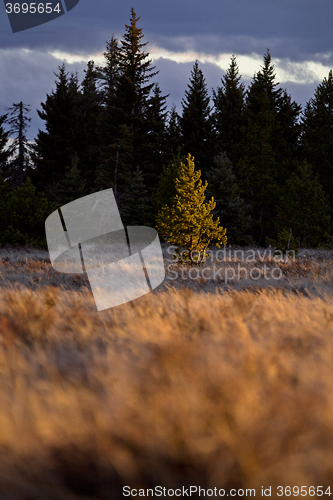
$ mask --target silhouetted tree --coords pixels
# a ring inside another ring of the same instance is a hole
[[[216,138],[218,146],[221,152],[226,152],[230,160],[233,162],[239,159],[239,144],[243,135],[244,121],[245,95],[245,86],[241,82],[241,78],[235,56],[232,54],[230,66],[221,80],[221,86],[213,91],[214,110],[213,117],[214,126],[216,131],[217,138]]]
[[[138,27],[139,18],[132,7],[130,22],[126,27],[123,39],[118,47],[118,42],[114,39],[110,43],[105,54],[108,68],[106,81],[106,104],[105,117],[102,123],[107,135],[102,155],[102,160],[97,177],[99,182],[105,185],[115,185],[118,192],[125,191],[133,172],[139,167],[143,174],[148,191],[151,191],[160,169],[160,159],[156,162],[156,152],[159,146],[160,136],[156,128],[159,120],[163,119],[165,97],[161,96],[159,89],[153,92],[154,84],[151,79],[157,74],[145,49],[147,42],[142,41],[143,37],[142,28]]]
[[[95,189],[96,175],[97,168],[100,162],[100,153],[102,142],[102,136],[100,128],[101,117],[103,109],[102,105],[103,95],[98,86],[99,74],[95,66],[93,61],[89,61],[87,69],[85,71],[85,76],[81,84],[81,92],[78,98],[78,106],[77,111],[78,115],[77,130],[78,153],[73,155],[77,166],[80,162],[80,169],[86,185],[86,194],[92,193]]]
[[[181,148],[182,141],[180,123],[180,117],[177,112],[175,105],[173,105],[169,114],[167,123],[166,128],[166,153],[168,161],[171,161],[178,152],[179,148]]]
[[[42,193],[36,194],[35,188],[32,184],[29,176],[24,183],[16,189],[11,189],[8,184],[0,177],[0,186],[1,200],[4,201],[2,215],[0,222],[0,245],[8,244],[21,246],[26,244],[46,248],[45,227],[45,221],[48,216],[54,210],[54,206],[50,204]]]
[[[188,88],[185,92],[185,96],[182,101],[182,106],[183,110],[180,122],[183,143],[182,148],[185,155],[189,153],[194,156],[196,166],[201,170],[204,177],[213,157],[213,142],[212,123],[210,117],[211,108],[210,105],[210,99],[202,70],[198,67],[198,61],[196,61],[191,72],[191,76]]]
[[[305,108],[303,118],[301,142],[303,147],[303,155],[313,167],[314,173],[318,173],[321,182],[325,192],[329,197],[329,203],[333,211],[333,172],[332,168],[333,162],[333,73],[331,69],[326,79],[326,76],[317,87],[313,98],[308,101]]]
[[[185,156],[182,156],[179,147],[178,154],[173,159],[163,166],[159,179],[154,191],[153,190],[152,202],[155,214],[157,214],[164,205],[170,205],[171,201],[177,195],[176,188],[176,180],[180,172],[181,166],[185,161]]]
[[[249,238],[248,231],[251,224],[251,220],[249,216],[249,208],[244,202],[240,195],[240,192],[233,169],[233,165],[225,153],[220,153],[214,160],[212,167],[208,170],[207,175],[208,184],[207,189],[207,196],[213,196],[216,206],[213,212],[220,220],[222,225],[227,228],[228,234],[228,242],[231,244],[251,244],[251,239]]]
[[[167,146],[166,141],[166,123],[167,115],[166,96],[163,96],[160,88],[158,84],[155,84],[152,90],[152,94],[149,100],[148,117],[150,130],[147,139],[147,157],[145,163],[145,173],[144,178],[150,195],[155,187],[161,173],[162,169],[168,158],[166,150]]]
[[[299,246],[308,246],[315,247],[321,244],[327,244],[331,238],[329,236],[331,229],[331,224],[330,213],[327,201],[327,197],[320,183],[318,174],[313,175],[312,168],[307,162],[303,162],[287,181],[286,187],[285,191],[278,204],[276,221],[277,233],[284,231],[290,234],[299,241]]]
[[[36,168],[30,173],[33,182],[39,191],[46,190],[48,186],[52,185],[63,180],[66,171],[66,167],[71,164],[71,159],[76,152],[79,156],[78,118],[79,119],[78,111],[79,93],[77,76],[73,74],[69,77],[64,64],[59,67],[59,72],[55,83],[56,87],[52,93],[47,95],[45,103],[41,103],[42,111],[38,111],[39,116],[45,123],[45,131],[39,130],[34,148],[33,159]]]
[[[153,221],[152,218],[150,198],[147,193],[147,190],[144,183],[144,179],[142,173],[138,167],[134,173],[133,173],[129,182],[128,188],[125,192],[122,201],[119,205],[122,220],[125,225],[140,225],[142,226],[151,225]]]
[[[86,181],[82,175],[80,169],[78,168],[79,160],[77,154],[74,154],[71,160],[71,165],[67,166],[65,171],[64,178],[59,182],[51,186],[46,194],[48,198],[52,197],[54,204],[59,208],[63,205],[75,200],[85,195],[86,193]]]
[[[30,157],[31,149],[26,134],[31,118],[28,118],[26,114],[30,112],[30,106],[25,104],[22,102],[15,103],[10,107],[8,109],[8,115],[7,122],[10,128],[9,133],[14,140],[11,146],[11,152],[12,156],[7,163],[6,169],[4,171],[5,179],[14,187],[18,187],[22,185],[26,178],[27,170],[30,164]]]
[[[240,144],[240,160],[236,167],[236,174],[244,199],[251,207],[251,213],[253,221],[252,231],[257,244],[263,244],[266,237],[271,237],[274,233],[273,220],[276,214],[276,206],[284,188],[286,180],[295,168],[297,145],[298,118],[300,110],[300,106],[291,100],[286,91],[279,87],[275,79],[275,70],[268,50],[264,57],[264,63],[261,70],[254,77],[247,94],[245,116],[246,121],[243,138]]]

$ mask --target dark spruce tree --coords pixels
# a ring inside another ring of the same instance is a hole
[[[136,171],[137,166],[142,171],[146,186],[149,192],[153,188],[151,176],[149,157],[152,147],[152,141],[150,137],[151,129],[151,125],[149,120],[150,112],[151,95],[154,85],[152,79],[157,73],[152,65],[148,53],[144,51],[147,43],[142,41],[143,37],[142,28],[137,27],[139,19],[136,15],[134,8],[131,8],[131,15],[130,24],[125,26],[126,30],[121,44],[120,53],[120,75],[116,95],[117,100],[116,113],[116,123],[126,128],[130,135],[132,149],[132,172]]]
[[[130,132],[126,125],[122,122],[119,107],[117,91],[121,74],[120,61],[120,49],[118,41],[113,35],[106,45],[106,50],[104,53],[104,66],[98,68],[99,82],[103,98],[103,104],[100,123],[99,121],[98,133],[101,144],[100,149],[100,157],[96,172],[95,188],[98,190],[113,187],[116,195],[119,187],[122,189],[129,177],[132,163],[132,140]]]
[[[331,239],[330,234],[332,226],[331,221],[327,198],[320,182],[318,174],[314,175],[311,167],[305,160],[290,177],[287,182],[285,190],[279,202],[277,210],[276,225],[278,238],[282,239],[284,233],[297,240],[298,246],[303,247],[315,247],[329,243]]]
[[[55,206],[59,208],[63,205],[75,200],[87,194],[86,181],[81,172],[78,166],[79,164],[79,159],[77,154],[74,154],[71,161],[71,165],[67,166],[65,172],[63,179],[59,182],[51,186],[50,190],[53,194],[52,198]]]
[[[149,194],[150,196],[159,179],[163,166],[168,160],[166,137],[166,119],[167,121],[166,100],[167,96],[163,96],[160,88],[158,84],[155,84],[152,90],[152,94],[149,100],[148,116],[147,116],[150,130],[147,139],[147,157],[145,163],[145,182],[149,188]]]
[[[185,163],[186,159],[184,155],[182,157],[180,147],[176,156],[165,165],[163,167],[157,184],[153,193],[152,200],[153,209],[155,215],[159,212],[164,205],[170,205],[177,193],[175,180],[179,175],[181,167],[181,163]]]
[[[287,178],[290,174],[290,162],[297,157],[298,149],[298,140],[300,131],[299,118],[301,107],[294,101],[292,101],[290,96],[285,89],[281,88],[276,80],[275,69],[268,48],[264,58],[264,63],[260,71],[255,75],[247,92],[246,105],[246,133],[251,134],[251,124],[260,124],[260,117],[266,115],[271,125],[273,136],[271,141],[279,167],[280,176]]]
[[[130,179],[127,190],[121,196],[119,206],[122,222],[126,225],[132,225],[143,226],[152,225],[152,218],[150,198],[148,195],[147,190],[144,183],[144,179],[141,170],[137,167]]]
[[[36,190],[28,176],[26,181],[20,186],[12,190],[9,185],[0,178],[0,188],[1,200],[0,205],[4,208],[0,222],[0,245],[7,244],[21,246],[27,244],[38,247],[46,248],[45,229],[45,220],[48,216],[54,210],[54,206],[50,204],[42,193],[36,194]]]
[[[118,42],[118,39],[113,36],[106,43],[106,49],[103,54],[104,58],[104,66],[98,66],[97,69],[100,85],[101,90],[104,97],[104,104],[107,104],[113,98],[116,91],[119,79],[120,73],[120,50]]]
[[[301,140],[303,155],[308,161],[312,165],[314,173],[318,173],[321,182],[325,192],[328,196],[331,209],[333,212],[333,113],[333,75],[332,70],[329,73],[318,86],[315,91],[314,97],[308,101],[305,108],[303,118]]]
[[[62,181],[66,172],[66,168],[71,165],[71,161],[75,153],[79,154],[79,150],[80,142],[78,136],[78,124],[79,116],[78,111],[79,93],[77,77],[72,74],[70,78],[63,63],[59,68],[55,84],[56,88],[52,93],[47,95],[45,103],[41,103],[42,111],[38,111],[39,116],[45,123],[45,131],[39,130],[34,148],[32,157],[36,168],[30,172],[32,180],[38,191],[45,191],[51,200],[54,194],[50,189],[54,184]]]
[[[182,141],[180,123],[180,117],[176,111],[176,107],[177,106],[173,105],[170,112],[168,114],[168,120],[166,126],[166,136],[165,140],[166,148],[166,155],[169,162],[177,155],[179,148],[181,148]]]
[[[213,166],[208,170],[207,175],[208,184],[207,189],[207,197],[210,198],[213,196],[216,203],[213,213],[220,218],[222,226],[227,228],[228,239],[228,243],[233,244],[248,245],[253,243],[248,233],[251,224],[251,220],[249,214],[249,208],[244,202],[240,195],[240,191],[233,170],[233,166],[226,153],[221,153],[214,158]]]
[[[297,150],[298,118],[300,111],[300,106],[291,100],[286,91],[279,87],[275,79],[275,72],[269,51],[266,52],[262,69],[254,77],[249,88],[246,101],[244,134],[240,146],[240,159],[236,167],[236,174],[245,203],[250,205],[253,223],[252,230],[253,238],[257,244],[265,244],[266,237],[273,237],[275,231],[273,221],[276,214],[276,205],[285,185],[286,180],[295,168]]]
[[[9,108],[9,116],[8,123],[11,130],[5,131],[4,126],[8,115],[0,116],[0,208],[1,212],[0,227],[0,245],[17,245],[21,246],[27,244],[46,248],[45,231],[45,219],[52,212],[53,208],[43,194],[36,195],[35,188],[32,184],[30,178],[25,175],[29,165],[29,158],[30,148],[26,136],[26,131],[30,120],[25,115],[30,111],[28,106],[20,102]],[[14,137],[11,147],[8,144],[8,138],[11,133]]]
[[[210,114],[211,111],[210,102],[207,86],[202,70],[198,67],[198,61],[196,61],[191,72],[191,76],[189,84],[182,102],[183,111],[180,120],[180,124],[182,136],[182,151],[186,156],[189,152],[194,158],[196,168],[200,170],[204,178],[213,158],[214,152],[214,137],[212,131],[212,124]]]
[[[159,88],[155,86],[152,78],[157,74],[145,49],[147,42],[143,42],[143,36],[142,29],[138,27],[139,18],[132,7],[130,22],[126,27],[125,34],[119,45],[115,38],[109,45],[105,54],[107,67],[104,92],[107,98],[105,111],[102,126],[105,131],[105,140],[102,155],[102,159],[97,177],[98,181],[97,187],[113,186],[118,196],[125,192],[137,167],[141,170],[148,193],[151,193],[162,166],[162,161],[160,156],[156,162],[156,153],[161,146],[162,139],[161,128],[165,128],[165,97],[161,95]]]
[[[3,173],[6,181],[10,183],[12,187],[16,188],[22,185],[26,179],[27,172],[30,166],[30,161],[31,147],[28,141],[26,133],[31,119],[26,116],[30,111],[30,106],[25,104],[22,101],[14,104],[8,109],[8,115],[7,122],[10,128],[9,135],[14,139],[10,147],[11,156]]]
[[[95,191],[96,171],[100,161],[101,138],[100,129],[100,124],[103,107],[102,106],[103,95],[98,86],[99,76],[93,61],[89,61],[87,69],[85,71],[85,76],[81,84],[81,93],[78,100],[78,121],[77,126],[78,146],[79,158],[77,153],[72,157],[77,169],[79,163],[82,176],[85,183],[85,195]]]
[[[245,95],[245,85],[241,82],[241,78],[235,56],[232,54],[230,65],[225,74],[221,80],[221,86],[213,91],[213,100],[214,104],[213,121],[216,134],[216,139],[219,150],[226,153],[232,162],[239,160],[239,144],[243,135],[244,121]]]

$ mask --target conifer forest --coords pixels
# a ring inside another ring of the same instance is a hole
[[[112,36],[107,42],[102,67],[89,60],[82,82],[76,74],[69,74],[64,63],[57,69],[54,87],[42,102],[38,113],[45,126],[31,144],[25,136],[29,126],[29,103],[14,103],[6,108],[0,118],[1,221],[0,244],[45,246],[44,220],[54,209],[75,199],[103,189],[113,188],[124,224],[156,226],[157,216],[164,205],[170,205],[175,194],[175,182],[181,165],[189,153],[194,159],[196,171],[200,171],[202,181],[207,182],[206,199],[214,197],[215,205],[213,212],[227,232],[228,244],[286,247],[286,243],[304,247],[332,246],[333,180],[333,74],[331,70],[317,88],[303,110],[277,82],[269,48],[264,55],[261,68],[254,76],[247,89],[243,83],[236,57],[232,55],[229,67],[214,89],[209,89],[197,60],[193,66],[182,102],[180,115],[175,108],[167,109],[166,98],[158,83],[158,73],[152,64],[138,15],[133,10],[121,41]]]

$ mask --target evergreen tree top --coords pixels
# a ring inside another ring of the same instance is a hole
[[[276,75],[274,65],[272,64],[271,55],[268,48],[264,58],[264,63],[261,67],[260,71],[254,75],[253,79],[247,92],[246,104],[249,115],[255,117],[264,109],[272,111],[274,113],[286,113],[286,104],[293,108],[293,113],[298,116],[301,108],[295,101],[291,101],[290,96],[285,89],[279,87],[280,83],[276,81]]]
[[[275,81],[276,76],[274,64],[273,66],[270,53],[268,48],[264,58],[264,63],[260,70],[254,75],[253,80],[250,86],[249,93],[264,93],[268,96],[274,95],[278,96],[281,92],[281,89],[274,90],[280,83]]]
[[[187,109],[191,107],[197,108],[204,113],[204,116],[207,117],[210,113],[211,109],[209,106],[210,98],[208,92],[207,85],[202,71],[199,67],[197,59],[191,71],[191,76],[190,81],[188,84],[188,90],[185,90],[185,98],[182,99],[183,112],[186,112]]]
[[[166,99],[169,95],[163,96],[158,83],[155,83],[153,88],[152,95],[149,100],[150,121],[155,124],[159,128],[164,131],[165,127],[166,120],[168,115],[167,110]]]
[[[305,109],[305,114],[311,110],[322,108],[326,108],[331,114],[333,110],[333,73],[330,69],[328,77],[324,77],[323,81],[319,84],[315,90],[314,95],[307,103]]]
[[[28,127],[28,123],[32,120],[25,115],[30,112],[30,105],[25,105],[22,101],[18,103],[13,103],[12,107],[6,108],[10,117],[6,121],[10,126],[9,134],[19,134],[24,135]]]
[[[55,83],[56,87],[56,91],[52,91],[52,95],[56,94],[56,93],[60,94],[62,90],[65,92],[71,89],[77,91],[79,86],[78,77],[78,73],[71,73],[69,77],[69,72],[66,71],[66,66],[64,61],[58,68],[58,73],[53,72],[56,77]]]
[[[134,9],[132,6],[131,11],[131,15],[130,24],[125,24],[126,31],[124,35],[124,41],[122,41],[123,46],[129,48],[134,53],[138,52],[140,49],[148,44],[148,42],[140,43],[140,41],[144,36],[142,32],[142,28],[137,28],[137,23],[141,17],[137,17]]]
[[[62,63],[58,68],[58,73],[54,73],[56,77],[55,83],[56,89],[49,94],[46,95],[46,101],[41,103],[42,110],[36,110],[40,118],[46,121],[46,129],[49,130],[51,122],[56,123],[60,119],[59,115],[63,110],[67,110],[69,112],[79,93],[79,86],[77,73],[75,74],[71,73],[71,75],[67,72],[65,63]],[[62,127],[60,123],[58,127]]]
[[[238,85],[242,78],[240,74],[239,69],[236,58],[237,57],[233,54],[232,53],[230,65],[226,71],[226,75],[222,79],[222,84],[224,84],[224,86],[228,83],[234,82],[234,84]],[[240,87],[244,88],[244,84],[242,83],[241,82]]]
[[[180,133],[180,128],[179,123],[180,117],[177,112],[175,104],[173,104],[171,110],[167,112],[168,116],[168,125],[169,133],[179,135]]]
[[[88,69],[84,70],[85,76],[83,80],[81,85],[83,90],[83,93],[88,93],[95,90],[96,86],[95,83],[97,76],[97,72],[93,60],[89,60],[87,66],[87,68]]]
[[[236,60],[236,56],[232,53],[230,64],[225,74],[221,79],[221,87],[218,87],[215,91],[213,88],[213,99],[217,111],[222,111],[222,109],[228,106],[231,108],[236,108],[235,111],[239,113],[242,111],[244,105],[245,87],[244,83],[241,82],[241,76],[239,72],[239,68]]]
[[[141,84],[157,74],[159,72],[154,72],[155,66],[151,66],[151,59],[147,59],[150,55],[142,49],[148,44],[148,42],[142,43],[141,41],[144,36],[142,32],[142,28],[138,28],[137,24],[141,17],[137,17],[134,9],[132,6],[130,24],[125,25],[126,30],[123,39],[121,41],[120,60],[125,70],[127,69],[128,76],[135,76]]]
[[[64,61],[62,64],[58,66],[58,73],[53,72],[56,77],[56,82],[55,80],[56,86],[56,87],[60,86],[62,84],[67,84],[68,82],[68,73],[66,70],[66,66]]]
[[[264,63],[262,67],[261,65],[261,71],[258,72],[255,78],[259,81],[261,79],[264,81],[268,82],[272,82],[273,86],[275,86],[279,85],[279,82],[274,82],[274,81],[276,77],[275,68],[272,62],[271,55],[269,50],[267,47],[267,51],[264,57]]]

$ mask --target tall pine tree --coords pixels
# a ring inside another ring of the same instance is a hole
[[[13,189],[0,177],[0,190],[1,200],[0,205],[2,209],[2,216],[0,220],[0,245],[8,244],[21,246],[26,244],[46,248],[45,229],[45,221],[48,216],[54,210],[54,206],[48,201],[42,193],[36,194],[36,190],[28,176],[26,180],[21,186]]]
[[[277,209],[276,225],[278,235],[283,233],[290,234],[293,238],[297,239],[300,247],[315,247],[321,244],[327,244],[331,238],[329,234],[332,228],[331,223],[330,213],[327,202],[327,198],[319,181],[318,174],[314,175],[311,167],[305,160],[289,178],[286,184],[286,188],[279,202]]]
[[[104,66],[98,68],[99,80],[103,98],[103,106],[100,120],[98,130],[99,139],[101,144],[100,149],[100,157],[96,171],[96,176],[95,185],[96,189],[107,188],[113,187],[116,195],[119,186],[126,185],[132,163],[132,140],[130,132],[126,125],[121,119],[117,91],[121,74],[120,49],[118,41],[113,35],[106,45],[106,49],[104,53]]]
[[[221,80],[221,86],[213,91],[214,110],[213,117],[214,126],[216,131],[216,139],[220,151],[227,153],[229,159],[233,162],[239,159],[239,150],[238,146],[241,140],[243,134],[244,120],[245,94],[245,85],[241,82],[241,78],[235,56],[232,54],[230,65],[225,74]]]
[[[264,244],[267,237],[272,237],[274,233],[274,227],[273,220],[276,214],[276,206],[287,179],[295,167],[295,157],[297,153],[297,143],[298,117],[300,110],[300,106],[291,101],[290,97],[278,84],[269,51],[264,55],[264,63],[261,69],[254,77],[247,94],[245,114],[245,126],[244,135],[240,145],[240,159],[236,167],[236,172],[244,199],[251,207],[253,223],[253,236],[257,244]]]
[[[14,140],[11,146],[11,152],[12,156],[9,160],[7,164],[5,175],[6,180],[14,187],[16,188],[22,185],[26,179],[27,171],[30,166],[30,159],[31,147],[29,144],[26,134],[28,125],[32,119],[27,117],[27,115],[30,111],[30,106],[25,104],[22,101],[18,103],[14,103],[8,110],[9,117],[6,119],[10,127],[9,133]]]
[[[194,156],[196,165],[202,172],[204,177],[213,157],[213,146],[214,144],[212,130],[212,124],[210,116],[211,109],[209,96],[207,86],[202,70],[199,68],[198,61],[196,61],[191,72],[191,76],[189,84],[182,102],[182,106],[183,110],[180,122],[182,137],[182,148],[185,155],[189,153]]]
[[[47,95],[45,103],[41,103],[42,111],[38,111],[39,116],[45,123],[45,131],[39,130],[32,157],[35,164],[35,169],[30,172],[33,183],[39,191],[47,191],[54,184],[62,181],[66,172],[66,168],[71,164],[72,157],[79,152],[78,121],[78,111],[79,93],[77,76],[72,74],[70,78],[63,63],[59,68],[55,84],[56,88],[52,93]],[[52,192],[49,192],[50,198],[52,198]]]
[[[104,162],[99,169],[99,179],[114,186],[119,193],[127,188],[133,173],[138,166],[142,172],[147,189],[150,193],[161,169],[160,159],[156,164],[156,152],[160,149],[161,135],[158,130],[161,124],[164,129],[165,99],[151,79],[157,74],[145,49],[147,42],[143,42],[142,28],[138,27],[139,18],[132,7],[130,22],[126,27],[125,34],[119,45],[114,39],[109,45],[106,56],[109,79],[106,86],[107,96],[105,119],[102,123],[108,134],[104,149]]]
[[[168,158],[166,139],[166,125],[167,115],[166,96],[163,96],[160,88],[158,84],[155,84],[152,90],[152,94],[149,100],[148,117],[150,131],[147,138],[147,147],[146,152],[147,156],[145,162],[145,181],[149,189],[149,194],[151,194],[157,183],[164,164],[165,164]]]
[[[100,161],[101,138],[100,129],[101,116],[103,109],[102,105],[103,95],[98,86],[98,79],[99,75],[93,61],[89,61],[85,72],[85,76],[81,84],[81,92],[79,96],[77,112],[78,114],[77,132],[78,140],[78,154],[74,154],[75,162],[80,163],[80,169],[86,185],[85,193],[88,194],[95,191],[96,175],[96,171]]]
[[[326,193],[329,197],[329,204],[333,212],[333,115],[333,73],[331,69],[327,78],[325,77],[315,90],[314,97],[307,102],[303,117],[301,142],[303,150],[303,155],[312,166],[315,173],[317,173]]]
[[[146,185],[149,191],[153,186],[151,183],[149,168],[149,154],[151,150],[151,140],[149,136],[151,129],[151,125],[149,120],[150,110],[150,100],[151,94],[154,84],[151,80],[157,73],[149,58],[149,54],[145,50],[147,43],[142,41],[143,37],[142,28],[138,28],[138,22],[140,18],[136,16],[134,8],[131,8],[131,17],[129,25],[125,25],[126,29],[121,45],[120,54],[120,66],[121,72],[117,89],[117,123],[126,127],[130,134],[132,145],[132,170],[135,171],[136,167],[140,168],[146,181]]]
[[[213,213],[220,218],[222,225],[228,228],[228,242],[231,244],[251,244],[252,242],[248,234],[248,231],[251,224],[251,220],[249,216],[249,208],[244,202],[240,195],[240,191],[237,182],[236,177],[233,170],[233,166],[226,153],[221,153],[214,158],[213,164],[207,173],[208,186],[207,189],[207,196],[213,196],[216,206]]]
[[[168,114],[168,119],[166,127],[166,137],[165,141],[166,145],[166,154],[169,161],[173,159],[175,155],[177,155],[179,148],[181,148],[182,141],[180,123],[180,117],[176,111],[176,107],[177,106],[173,105],[170,112]]]
[[[151,225],[153,221],[152,217],[150,200],[144,182],[143,175],[138,167],[131,177],[127,189],[124,193],[120,201],[119,206],[121,217],[124,224],[132,226],[133,225],[144,226]]]

